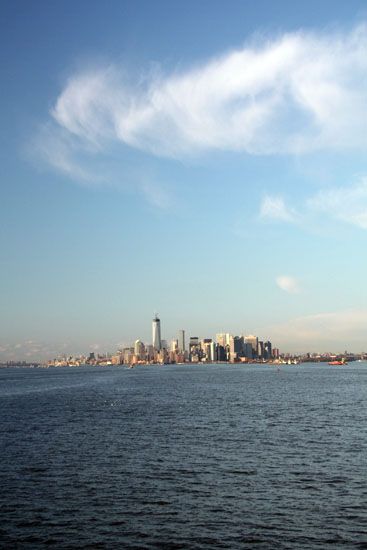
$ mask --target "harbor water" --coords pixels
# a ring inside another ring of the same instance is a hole
[[[1,467],[0,472],[0,548],[7,548],[183,548],[250,548],[283,549],[367,548],[367,363],[353,363],[335,367],[325,364],[281,365],[195,365],[123,367],[91,367],[38,369],[10,368],[0,370]]]

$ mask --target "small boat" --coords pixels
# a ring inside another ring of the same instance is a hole
[[[334,360],[336,361],[332,361],[328,363],[329,365],[334,366],[347,365],[348,363],[344,360]]]

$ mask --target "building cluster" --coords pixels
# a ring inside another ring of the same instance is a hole
[[[354,355],[347,352],[339,355],[329,354],[308,354],[302,355],[280,354],[279,349],[272,346],[271,341],[262,341],[255,335],[245,335],[235,336],[229,333],[217,333],[215,339],[190,336],[187,340],[185,330],[179,330],[177,337],[169,343],[161,337],[161,322],[156,314],[152,322],[152,344],[146,344],[139,339],[131,346],[120,349],[116,354],[97,354],[93,352],[88,356],[64,357],[48,361],[47,366],[66,366],[97,365],[101,366],[116,365],[157,364],[194,363],[210,363],[227,362],[236,363],[261,362],[297,364],[301,362],[322,362],[343,358],[349,361],[367,359],[367,354]]]
[[[216,339],[191,336],[186,340],[185,330],[180,330],[176,338],[169,343],[161,337],[161,322],[156,314],[152,323],[152,344],[145,344],[139,339],[131,346],[121,349],[114,354],[107,353],[103,354],[92,352],[88,355],[68,356],[59,357],[42,364],[14,361],[0,363],[0,367],[21,366],[33,367],[42,366],[55,366],[59,367],[68,366],[97,365],[96,366],[149,364],[200,363],[210,363],[227,362],[236,363],[259,362],[297,364],[301,362],[329,362],[333,360],[342,360],[346,362],[367,360],[367,353],[354,354],[346,351],[342,354],[322,353],[309,353],[300,355],[280,354],[279,349],[273,347],[271,341],[261,341],[257,336],[251,335],[235,336],[229,333],[222,333],[216,334]]]
[[[136,340],[133,346],[124,348],[111,357],[112,364],[165,363],[183,363],[228,362],[271,361],[279,358],[279,349],[273,348],[270,341],[261,341],[254,335],[243,336],[234,336],[228,333],[217,334],[215,341],[211,338],[200,338],[192,335],[186,342],[185,330],[179,330],[178,339],[174,339],[169,343],[161,337],[161,321],[156,315],[152,322],[152,344],[145,345],[140,339]],[[92,363],[95,358],[91,357],[87,362]]]

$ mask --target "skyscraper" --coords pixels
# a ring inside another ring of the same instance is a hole
[[[157,316],[157,314],[156,314],[152,322],[152,342],[154,350],[159,351],[161,350],[161,337],[160,320]]]
[[[232,336],[228,333],[219,333],[221,334],[216,334],[216,343],[223,347],[229,346],[230,342],[230,337]]]
[[[145,352],[145,347],[143,343],[139,339],[135,341],[134,348],[134,354],[137,358],[142,359],[144,358]]]
[[[206,360],[204,361],[212,362],[216,359],[215,354],[215,345],[212,339],[206,338],[208,339],[203,339],[201,342],[201,348],[203,356],[202,359]]]
[[[244,340],[246,344],[251,344],[253,350],[253,354],[256,358],[258,351],[258,339],[256,336],[252,335],[247,335]]]
[[[265,359],[271,359],[272,357],[272,345],[270,341],[266,341],[264,345],[264,351]]]
[[[199,338],[195,336],[194,337],[190,337],[189,344],[189,353],[190,361],[193,362],[198,362],[201,358],[201,348],[199,340]]]
[[[184,330],[180,330],[179,332],[178,343],[178,350],[182,353],[186,352],[185,351],[185,332]]]

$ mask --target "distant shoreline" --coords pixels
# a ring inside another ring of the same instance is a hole
[[[181,366],[185,365],[190,366],[233,365],[244,366],[254,365],[263,366],[291,366],[295,367],[301,364],[315,364],[319,363],[323,364],[331,362],[331,357],[325,357],[317,359],[298,359],[297,362],[280,361],[276,362],[272,361],[240,361],[232,362],[226,361],[204,362],[165,363],[147,363],[125,364],[91,364],[85,363],[77,365],[75,364],[67,364],[57,365],[33,362],[31,363],[18,362],[6,363],[0,363],[0,369],[15,368],[40,369],[46,369],[50,368],[54,369],[63,368],[79,368],[83,367],[100,368],[110,367],[131,369],[138,367],[155,366],[159,367],[172,366]],[[347,363],[356,363],[367,362],[367,359],[363,358],[349,358]]]

